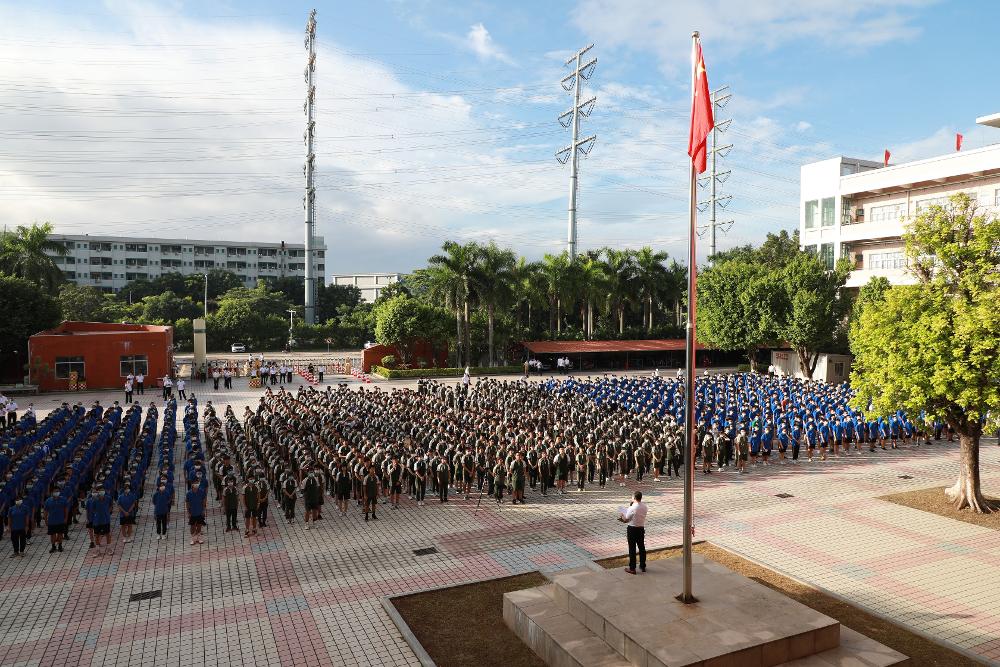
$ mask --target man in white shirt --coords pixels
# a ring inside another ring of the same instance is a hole
[[[172,388],[173,384],[172,380],[169,375],[165,375],[162,379],[163,395],[163,400],[167,400],[172,394]]]
[[[636,574],[636,554],[637,548],[639,555],[639,567],[642,572],[646,572],[646,553],[644,540],[645,528],[645,521],[648,509],[646,504],[642,502],[642,491],[635,491],[633,501],[629,507],[617,517],[619,521],[627,524],[627,537],[629,553],[629,567],[625,569],[628,574]]]
[[[135,386],[138,391],[138,395],[144,395],[144,374],[140,372],[134,377]]]
[[[12,397],[8,399],[6,407],[6,415],[8,428],[16,425],[17,419],[17,413],[18,406],[15,399]]]
[[[321,385],[324,382],[325,366],[326,365],[320,364],[317,369],[318,377],[318,381]]]
[[[185,390],[186,384],[185,380],[183,378],[179,378],[176,383],[176,386],[178,394],[178,398],[181,400],[186,400],[186,394]]]

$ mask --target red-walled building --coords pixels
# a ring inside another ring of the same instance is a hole
[[[35,334],[29,338],[30,381],[44,391],[69,391],[73,371],[80,380],[85,380],[87,389],[123,388],[126,375],[143,373],[146,377],[145,387],[156,386],[156,380],[173,371],[173,327],[149,325],[64,321],[58,327]]]

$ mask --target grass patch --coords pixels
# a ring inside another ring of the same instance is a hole
[[[995,512],[988,514],[977,514],[968,509],[956,510],[954,504],[948,500],[944,493],[945,486],[941,486],[881,496],[878,499],[960,521],[1000,531],[1000,512]],[[986,493],[984,488],[984,497],[1000,505],[1000,498]]]
[[[910,657],[913,665],[937,665],[951,667],[972,667],[982,664],[960,654],[897,625],[824,593],[708,543],[694,544],[693,550],[707,558],[774,590],[838,621],[843,625]],[[647,552],[647,561],[681,556],[682,550],[678,547]],[[629,560],[626,556],[601,560],[597,563],[608,569],[626,566]]]
[[[545,663],[504,624],[503,615],[503,593],[544,585],[548,581],[538,572],[520,575],[393,598],[391,601],[425,650],[439,667],[464,667],[502,664],[506,667],[545,667]]]

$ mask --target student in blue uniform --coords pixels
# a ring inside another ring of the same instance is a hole
[[[27,530],[30,519],[31,510],[25,504],[23,498],[18,497],[15,501],[13,506],[8,510],[7,521],[13,547],[13,553],[11,557],[23,557],[27,542]]]
[[[68,509],[68,504],[58,487],[44,503],[47,532],[50,538],[50,553],[63,552],[62,542],[67,531]]]

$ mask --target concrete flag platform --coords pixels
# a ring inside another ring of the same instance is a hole
[[[675,599],[682,580],[682,558],[649,561],[647,571],[633,576],[620,569],[597,571],[585,567],[556,573],[549,585],[504,594],[503,612],[505,623],[546,663],[554,667],[593,667],[770,666],[775,665],[865,667],[909,664],[909,658],[843,626],[839,622],[731,570],[695,554],[692,573],[697,604],[685,605]]]

